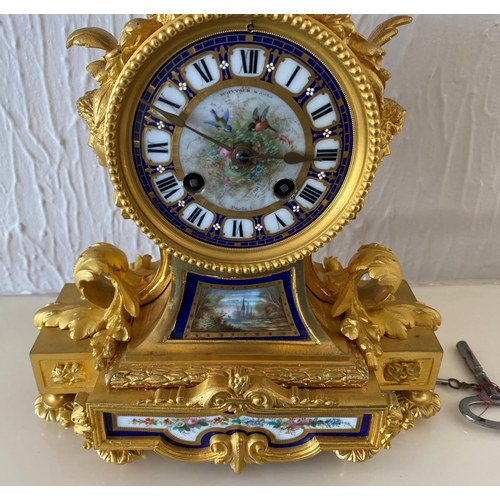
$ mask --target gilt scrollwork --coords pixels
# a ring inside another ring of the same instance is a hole
[[[261,465],[266,462],[264,455],[269,446],[267,438],[262,434],[255,433],[248,435],[242,432],[236,432],[230,435],[222,434],[217,434],[211,437],[210,442],[210,449],[215,455],[214,462],[217,464],[229,464],[236,474],[240,474],[247,465],[253,463]]]
[[[410,429],[414,426],[416,418],[429,418],[437,413],[440,408],[440,403],[439,396],[432,391],[396,391],[388,394],[388,405],[385,420],[380,429],[381,437],[380,448],[341,450],[334,451],[338,457],[344,460],[355,462],[361,462],[373,457],[382,448],[387,449],[391,449],[391,442],[401,431]]]
[[[286,388],[278,385],[263,375],[258,375],[243,367],[235,367],[224,374],[212,376],[192,388],[181,387],[174,389],[159,389],[155,391],[154,397],[138,401],[138,406],[167,406],[173,408],[180,408],[207,409],[234,413],[237,416],[249,411],[251,412],[281,408],[311,408],[331,408],[337,406],[338,402],[325,396],[322,389],[305,389],[296,387]]]
[[[356,31],[355,26],[349,15],[318,14],[311,14],[310,16],[333,32],[337,37],[341,39],[354,54],[361,64],[375,94],[381,113],[381,159],[390,153],[389,144],[394,136],[402,130],[406,111],[395,101],[384,97],[385,86],[390,77],[390,73],[382,67],[383,57],[387,54],[382,47],[398,34],[398,27],[408,24],[412,21],[412,17],[402,15],[393,17],[385,21],[375,28],[373,32],[367,38]]]
[[[143,41],[155,31],[162,26],[161,22],[155,18],[144,19],[139,18],[130,20],[124,27],[119,41],[110,33],[100,28],[92,27],[82,28],[75,31],[68,37],[66,44],[67,48],[78,46],[104,50],[105,54],[102,58],[89,64],[86,69],[94,78],[99,85],[99,88],[86,92],[77,102],[77,111],[86,123],[90,133],[89,144],[93,149],[101,165],[106,167],[106,160],[104,150],[104,122],[109,100],[113,86],[125,64]]]
[[[385,336],[396,339],[407,339],[408,330],[418,326],[428,327],[436,331],[442,319],[437,311],[420,302],[406,303],[394,297],[402,281],[402,272],[400,264],[392,251],[379,244],[363,245],[351,259],[347,267],[343,267],[336,258],[326,258],[322,267],[317,264],[308,276],[308,287],[325,301],[332,303],[331,316],[341,319],[340,328],[343,335],[355,342],[360,351],[364,356],[370,370],[377,369],[377,358],[382,355],[381,339]]]
[[[87,249],[78,259],[74,268],[74,277],[75,283],[86,300],[73,304],[51,303],[35,313],[34,324],[39,329],[46,327],[58,327],[62,330],[70,330],[70,339],[77,340],[90,339],[95,370],[104,370],[115,355],[119,344],[128,342],[131,337],[131,327],[130,318],[137,317],[146,291],[150,289],[151,283],[156,280],[159,263],[153,263],[150,256],[138,257],[134,264],[129,265],[126,255],[121,250],[107,243],[98,243]],[[169,283],[169,275],[163,276],[163,289]],[[157,294],[162,288],[158,287]]]
[[[384,368],[384,376],[385,380],[402,384],[416,382],[419,378],[421,371],[421,367],[419,361],[410,361],[406,362],[396,361],[395,362],[387,363]]]
[[[73,411],[71,417],[74,432],[84,440],[84,449],[89,449],[93,448],[93,433],[88,416],[85,405],[88,397],[88,393],[77,393],[74,403]]]
[[[380,431],[382,436],[381,443],[381,447],[385,449],[391,449],[391,440],[399,434],[402,429],[410,429],[414,424],[414,419],[412,418],[408,419],[407,413],[400,403],[396,393],[393,392],[389,394],[389,403],[385,422],[382,426]]]
[[[415,424],[415,418],[429,418],[435,415],[440,409],[440,401],[439,396],[432,391],[397,391],[390,394],[390,402],[385,425],[381,428],[382,438],[381,444],[383,448],[390,449],[391,445],[391,440],[398,435],[401,430],[407,430],[412,428]]]

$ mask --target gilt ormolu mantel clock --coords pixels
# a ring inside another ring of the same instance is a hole
[[[404,121],[404,109],[383,95],[389,73],[381,67],[384,46],[410,18],[401,15],[384,22],[367,39],[357,33],[348,15],[154,15],[127,23],[119,40],[99,28],[83,28],[70,35],[67,44],[105,49],[105,56],[86,67],[100,85],[78,100],[78,111],[89,127],[90,143],[114,184],[116,205],[161,249],[158,263],[143,255],[130,265],[122,251],[104,242],[92,246],[78,258],[74,271],[75,285],[65,285],[57,301],[35,314],[35,325],[42,330],[30,354],[40,394],[34,406],[39,416],[73,428],[106,462],[129,463],[148,449],[177,460],[228,462],[237,473],[250,463],[299,460],[330,449],[340,458],[360,462],[387,448],[400,430],[410,428],[417,417],[432,417],[439,409],[439,397],[433,393],[442,353],[434,333],[441,319],[436,311],[414,300],[392,251],[375,244],[361,247],[345,268],[333,257],[318,265],[310,255],[331,240],[360,209],[375,172]]]

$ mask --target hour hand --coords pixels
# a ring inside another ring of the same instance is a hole
[[[183,118],[178,115],[165,111],[157,106],[142,99],[139,101],[147,105],[155,111],[170,123],[177,127],[182,127],[187,129],[209,141],[228,151],[233,152],[234,148],[230,146],[226,145],[211,137],[195,129],[187,124]]]

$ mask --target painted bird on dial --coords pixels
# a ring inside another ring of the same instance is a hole
[[[229,116],[229,108],[219,117],[217,113],[214,109],[210,109],[214,119],[203,122],[215,127],[218,129],[222,129],[227,132],[232,132],[232,127],[228,124]]]
[[[267,118],[267,114],[270,108],[268,105],[260,115],[258,109],[259,108],[255,108],[253,112],[253,122],[249,124],[248,129],[250,131],[259,132],[264,130],[268,128],[276,132],[276,130],[268,123]]]

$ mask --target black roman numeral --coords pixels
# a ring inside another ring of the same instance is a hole
[[[175,193],[181,188],[177,182],[177,181],[173,174],[171,174],[156,182],[157,187],[160,192],[166,201]]]
[[[207,212],[208,211],[203,211],[200,207],[196,207],[191,214],[187,219],[189,222],[196,226],[201,227],[203,221]]]
[[[165,143],[148,143],[147,146],[147,152],[150,153],[163,153],[168,154],[168,149],[169,143],[167,142],[163,142]]]
[[[301,68],[298,64],[296,68],[290,77],[286,84],[286,87],[290,87],[289,86],[292,82]]]
[[[321,159],[326,161],[330,161],[334,162],[337,161],[338,155],[338,148],[334,148],[336,149],[318,149],[317,152],[316,156]]]
[[[247,50],[243,49],[240,49],[240,53],[242,62],[243,72],[246,74],[257,74],[258,53],[259,54],[258,50],[252,49]]]
[[[331,103],[327,103],[327,104],[319,108],[313,112],[312,111],[311,115],[314,121],[334,111]]]
[[[161,96],[159,96],[158,99],[159,101],[168,105],[176,109],[178,109],[182,106],[169,100]]]
[[[306,184],[299,194],[297,196],[307,201],[313,205],[318,201],[322,194],[322,191],[319,190],[308,184]]]
[[[213,80],[213,78],[204,59],[201,59],[199,62],[200,62],[202,67],[198,64],[198,62],[194,63],[194,67],[198,72],[205,82],[207,83]]]
[[[235,237],[243,237],[243,230],[242,221],[233,220],[233,225],[232,236]]]
[[[278,224],[278,225],[281,229],[282,226],[283,228],[287,226],[285,222],[283,222],[283,220],[279,218],[280,217],[276,214],[275,213],[276,220]]]

